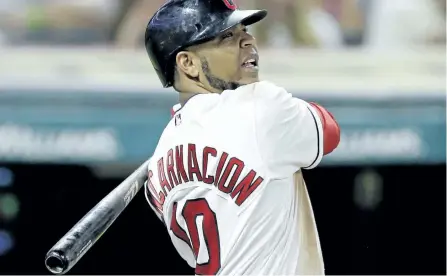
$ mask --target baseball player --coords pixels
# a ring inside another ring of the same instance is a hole
[[[315,220],[301,170],[316,168],[323,156],[334,150],[339,142],[340,133],[338,125],[330,113],[320,105],[295,98],[283,88],[271,82],[259,80],[258,72],[261,62],[255,40],[246,27],[263,19],[268,13],[264,10],[240,10],[232,0],[169,0],[159,9],[148,23],[145,38],[146,49],[163,86],[172,87],[179,92],[179,103],[174,108],[171,120],[163,131],[148,168],[148,180],[145,186],[145,194],[150,206],[164,223],[174,246],[183,259],[194,269],[196,275],[240,275],[244,274],[259,275],[324,274],[324,265]]]

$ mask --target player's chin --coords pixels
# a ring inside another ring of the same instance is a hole
[[[244,74],[238,82],[239,83],[243,85],[245,85],[257,82],[259,81],[259,76],[257,72],[256,73],[248,74]]]

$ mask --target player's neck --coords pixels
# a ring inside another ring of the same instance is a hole
[[[200,94],[219,93],[219,91],[213,91],[214,88],[207,86],[203,85],[199,85],[185,82],[180,82],[180,84],[176,89],[179,93],[179,103],[183,106],[189,99],[198,94]]]
[[[205,94],[203,93],[191,93],[181,92],[183,93],[179,93],[179,104],[180,102],[181,106],[184,106],[187,101],[193,97],[198,94]]]
[[[179,92],[179,102],[182,106],[191,98],[198,94],[206,94],[213,93],[205,89],[200,87],[196,87],[193,89],[188,89],[187,91],[183,90],[182,92]]]

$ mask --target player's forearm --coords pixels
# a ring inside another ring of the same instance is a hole
[[[323,127],[324,154],[326,155],[332,152],[338,145],[340,141],[340,128],[337,122],[331,113],[321,106],[315,103],[309,103],[317,112],[321,120]]]

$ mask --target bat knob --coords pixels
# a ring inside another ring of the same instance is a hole
[[[47,255],[45,259],[45,264],[47,268],[51,273],[56,274],[63,274],[67,271],[69,264],[69,263],[65,256],[56,251],[52,251],[47,254]]]

